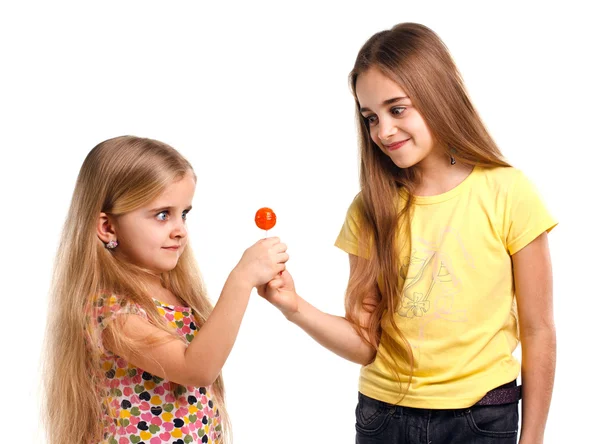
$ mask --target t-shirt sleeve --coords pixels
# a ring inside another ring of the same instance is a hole
[[[88,324],[91,343],[99,348],[101,353],[106,354],[111,353],[104,348],[103,339],[102,339],[105,328],[120,315],[138,315],[147,320],[147,315],[142,308],[126,299],[112,294],[100,294],[93,301],[89,325]]]
[[[504,224],[504,236],[506,248],[511,256],[520,250],[544,232],[550,232],[558,223],[549,212],[538,191],[534,185],[522,172],[517,170],[516,176],[508,193]]]
[[[359,222],[360,218],[359,216],[360,194],[354,200],[348,209],[344,223],[335,242],[335,246],[350,254],[359,255],[359,239],[360,227]],[[363,252],[362,257],[366,256]]]

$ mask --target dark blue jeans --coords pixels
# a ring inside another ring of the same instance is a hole
[[[474,406],[469,408],[442,410],[419,409],[397,406],[376,400],[359,393],[359,400],[356,409],[356,444],[517,444],[519,416],[517,403],[487,406]]]

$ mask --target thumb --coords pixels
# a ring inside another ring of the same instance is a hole
[[[257,291],[258,294],[263,297],[266,295],[267,289],[267,284],[263,284],[256,287]]]
[[[275,290],[283,286],[283,281],[281,278],[277,277],[272,280],[267,284],[269,288]]]

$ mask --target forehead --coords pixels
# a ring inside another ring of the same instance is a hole
[[[356,86],[356,93],[360,107],[366,107],[372,109],[376,107],[382,106],[384,101],[394,98],[403,97],[408,97],[404,89],[396,82],[385,75],[378,68],[372,68],[361,74],[357,77]]]
[[[195,179],[192,173],[188,172],[180,179],[172,182],[163,190],[164,191],[146,206],[150,207],[171,206],[185,206],[189,205],[194,195],[196,184]]]

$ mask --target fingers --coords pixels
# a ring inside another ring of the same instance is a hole
[[[284,253],[286,250],[287,252],[287,245],[283,243],[277,243],[272,246],[272,250],[277,253]]]
[[[278,237],[268,237],[270,238],[265,238],[258,241],[257,243],[262,243],[267,245],[268,246],[272,246],[280,243],[280,238]]]

